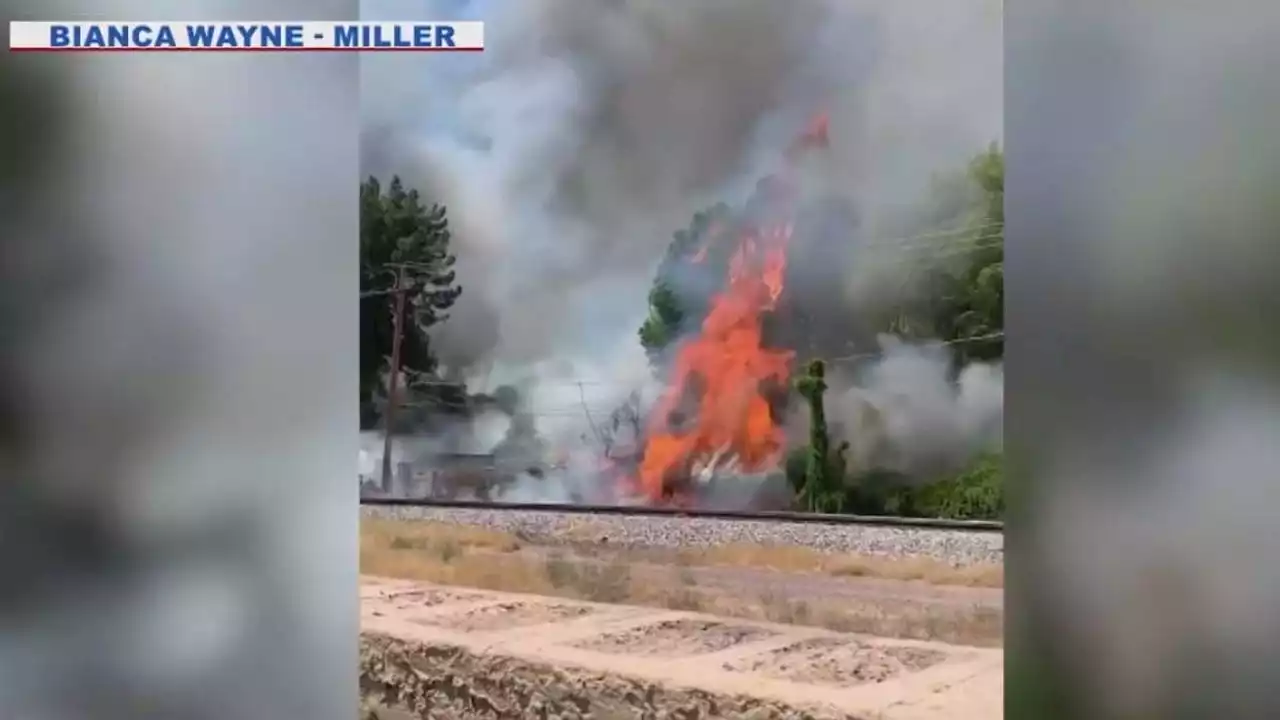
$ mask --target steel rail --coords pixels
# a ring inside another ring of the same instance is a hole
[[[972,520],[955,520],[928,518],[804,513],[779,511],[754,512],[718,510],[702,510],[662,507],[533,503],[514,503],[459,500],[437,500],[394,498],[373,498],[361,497],[361,507],[416,507],[448,509],[523,512],[570,513],[575,514],[688,518],[839,525],[860,525],[979,532],[1003,533],[1003,523],[998,521]]]

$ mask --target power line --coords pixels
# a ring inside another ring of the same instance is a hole
[[[388,289],[360,292],[360,298],[374,297],[393,294],[399,292],[407,292],[417,288],[422,288],[421,284],[412,281],[413,277],[404,271],[409,270],[417,270],[427,272],[438,272],[441,268],[428,264],[413,262],[390,262],[371,268],[362,268],[361,274],[368,278],[376,277],[384,273],[393,273],[398,279],[397,284]]]
[[[1004,338],[1004,330],[981,335],[942,341],[911,343],[915,345],[921,344],[933,347],[946,347],[999,340]],[[525,414],[535,416],[565,416],[582,414],[583,410],[582,406],[566,406],[518,411],[516,414]],[[431,399],[413,403],[401,403],[401,407],[422,407],[433,406],[465,408],[474,406],[470,403]],[[837,363],[882,357],[887,353],[883,350],[875,352],[857,353],[848,355],[822,358],[827,363]],[[622,382],[614,383],[598,381],[580,381],[584,385],[590,385],[632,390],[634,386]],[[611,413],[613,409],[600,405],[590,405],[591,412]],[[577,384],[577,381],[560,381],[567,383]],[[430,385],[435,383],[421,383],[425,385]],[[910,343],[908,339],[903,343]]]
[[[882,248],[900,251],[905,254],[935,248],[946,241],[963,240],[971,244],[959,247],[946,248],[929,255],[928,259],[963,255],[1003,247],[1003,222],[991,222],[978,225],[894,238],[888,238],[866,241],[861,245],[876,250]],[[523,414],[543,417],[571,415],[583,412],[594,427],[586,402],[584,386],[620,388],[631,387],[623,384],[597,380],[557,379],[537,381],[540,386],[552,384],[575,385],[579,390],[581,409],[565,408],[553,411],[527,411]],[[406,283],[405,270],[413,269],[435,271],[439,269],[419,262],[388,263],[378,267],[378,271],[395,272],[398,279],[397,285],[387,289],[360,292],[361,299],[391,295],[402,297],[414,289],[414,285]],[[930,343],[935,346],[948,346],[980,342],[1003,338],[1004,332],[1000,331],[980,336]],[[420,403],[397,403],[404,407],[421,407],[425,406],[466,408],[475,406],[470,402],[455,403],[434,399]],[[883,356],[884,352],[874,352],[828,358],[828,362],[836,363]],[[418,381],[412,383],[412,387],[451,386],[466,390],[466,382],[434,381]],[[606,409],[597,411],[610,412]]]
[[[865,241],[862,245],[869,246],[907,244],[921,240],[929,240],[934,242],[951,240],[959,238],[971,233],[977,233],[994,237],[1000,237],[1004,226],[1004,221],[998,221],[954,229],[893,238],[884,238]]]
[[[937,243],[904,243],[892,246],[885,245],[885,249],[912,251],[928,249],[935,249],[942,252],[967,249],[972,246],[966,245],[955,247],[945,247],[939,248]],[[968,243],[986,243],[990,247],[1003,246],[1003,232],[975,236],[970,238],[964,238]],[[873,246],[873,251],[879,251],[880,246]]]
[[[1003,239],[1004,222],[991,222],[962,228],[905,236],[868,240],[858,244],[862,247],[878,249],[882,247],[907,250],[936,246],[944,241],[963,240],[974,242]],[[394,270],[399,268],[429,270],[434,271],[439,269],[422,263],[402,262],[379,265],[377,270]],[[389,294],[395,290],[381,290],[361,293],[361,297]],[[992,243],[991,248],[1002,243]],[[917,242],[923,240],[930,241],[923,243]]]
[[[538,408],[524,408],[518,409],[512,414],[555,415],[581,414],[584,409],[593,412],[611,413],[613,409],[603,405],[583,404],[558,406]],[[417,401],[396,403],[400,407],[449,407],[463,409],[480,409],[488,403],[471,400],[456,400],[428,397]],[[627,387],[620,383],[614,387]]]
[[[599,429],[596,425],[582,389],[586,381],[577,382],[580,393],[580,407],[528,409],[517,412],[518,415],[535,418],[565,418],[582,416],[595,436],[598,444],[604,444]],[[397,403],[403,408],[435,407],[440,408],[475,409],[474,404],[467,401],[457,402],[434,398],[429,398],[423,402]],[[982,335],[930,343],[934,346],[950,346],[1004,339],[1003,330]],[[882,350],[878,352],[854,354],[824,359],[829,363],[839,363],[883,357],[886,353]],[[597,408],[597,412],[611,414],[615,409]],[[384,444],[389,446],[391,433],[387,432]],[[612,387],[625,387],[620,383]],[[436,384],[430,382],[422,384]]]
[[[927,344],[931,346],[950,346],[989,341],[1004,338],[1004,331],[999,331],[981,335],[955,339],[947,341],[936,341]],[[835,363],[853,360],[881,357],[885,355],[884,351],[856,354],[827,358],[825,362]]]

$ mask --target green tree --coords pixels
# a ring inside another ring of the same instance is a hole
[[[954,345],[955,362],[959,365],[975,360],[994,360],[1003,356],[1003,304],[1004,170],[1003,154],[998,145],[993,144],[970,161],[964,176],[970,190],[967,210],[960,216],[966,230],[958,235],[954,248],[944,248],[941,253],[957,255],[964,260],[959,263],[939,263],[934,272],[935,294],[932,305],[932,324],[938,331],[938,337]]]
[[[1004,166],[1002,150],[994,143],[971,159],[963,171],[940,177],[935,182],[929,209],[924,214],[925,225],[916,231],[935,240],[923,258],[923,267],[911,282],[914,292],[892,312],[885,330],[908,337],[942,340],[950,344],[956,369],[970,362],[999,360],[1003,353],[1003,306]],[[902,478],[875,468],[854,481],[858,494],[854,504],[857,512],[882,512],[893,515],[980,519],[996,519],[1003,514],[1003,465],[999,455],[983,455],[956,476],[920,486],[920,478]]]
[[[655,283],[648,296],[649,314],[638,333],[641,345],[648,354],[651,364],[656,366],[659,362],[660,354],[668,348],[678,335],[685,315],[681,309],[675,293],[669,286],[660,281]]]
[[[798,501],[807,511],[836,513],[841,512],[845,503],[845,484],[847,443],[843,443],[835,454],[830,451],[828,430],[825,417],[824,394],[827,388],[825,380],[825,364],[820,360],[813,360],[808,365],[804,374],[796,380],[796,389],[808,402],[810,409],[810,436],[804,470],[803,483],[798,492]]]
[[[447,312],[461,294],[454,270],[455,258],[450,252],[451,237],[445,208],[438,204],[425,205],[417,191],[405,188],[399,177],[394,177],[385,189],[375,177],[370,177],[360,185],[360,287],[362,298],[360,312],[360,401],[362,429],[377,424],[376,396],[380,393],[392,348],[394,295],[390,293],[400,272],[410,291],[406,293],[401,352],[401,369],[429,376],[437,367],[430,347],[429,328],[448,319]],[[429,399],[431,384],[418,384]]]
[[[971,261],[958,278],[958,289],[949,315],[953,318],[948,339],[956,344],[958,361],[998,359],[1003,353],[1003,337],[986,338],[1003,332],[1004,165],[1002,151],[994,144],[970,163],[969,177],[979,190],[974,233],[967,240],[968,251],[972,253]]]
[[[900,287],[879,293],[874,299],[851,308],[837,305],[847,264],[866,256],[834,252],[859,227],[856,209],[821,198],[810,198],[798,208],[788,267],[789,279],[779,310],[765,318],[765,334],[770,344],[795,350],[798,361],[868,352],[880,332],[918,340],[940,340],[951,344],[957,369],[972,360],[997,360],[1003,355],[1003,152],[995,142],[953,172],[938,176],[925,206],[891,233],[913,238],[898,250],[911,272],[891,274],[905,278]],[[994,495],[980,501],[970,474],[939,485],[933,495],[917,493],[920,478],[909,478],[877,466],[876,458],[858,458],[857,466],[869,469],[854,478],[846,477],[846,447],[830,449],[820,405],[822,380],[807,374],[796,386],[811,403],[819,398],[813,438],[787,456],[786,473],[804,507],[867,513],[917,514],[998,512]],[[663,372],[668,349],[685,333],[697,327],[706,315],[706,302],[721,286],[733,242],[718,242],[720,234],[735,236],[768,208],[767,196],[753,197],[739,210],[720,204],[696,214],[688,227],[675,233],[656,275],[649,297],[649,313],[638,334],[656,372]],[[974,469],[985,479],[981,487],[999,489],[999,473]],[[951,489],[960,494],[950,500],[940,497]]]
[[[963,170],[935,177],[929,204],[907,231],[914,249],[907,251],[913,269],[906,276],[901,296],[885,308],[878,322],[885,333],[923,340],[941,340],[952,344],[957,367],[973,360],[995,360],[1003,355],[1003,241],[1004,233],[1003,188],[1004,167],[1002,150],[994,143],[971,159]]]
[[[953,519],[996,520],[1003,518],[1005,504],[1003,488],[1004,473],[1003,455],[994,453],[981,456],[968,468],[955,477],[918,487],[901,487],[887,498],[887,510],[893,514],[901,515]]]
[[[688,227],[675,232],[659,265],[648,299],[649,313],[638,332],[640,343],[646,351],[655,370],[661,370],[665,353],[684,332],[698,325],[705,315],[707,299],[723,280],[722,276],[729,244],[715,242],[721,235],[732,231],[733,210],[727,204],[720,203],[695,214]]]

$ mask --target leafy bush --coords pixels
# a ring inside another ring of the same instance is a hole
[[[909,479],[889,470],[875,470],[850,478],[842,510],[852,514],[952,519],[999,520],[1004,515],[1003,470],[1003,455],[988,454],[979,457],[971,466],[956,476],[923,486],[912,485]],[[786,458],[786,476],[792,488],[797,491],[804,485],[808,446],[802,446],[791,451]]]
[[[981,457],[969,468],[954,478],[940,481],[923,487],[905,489],[899,501],[904,506],[899,514],[926,517],[953,519],[983,519],[998,520],[1004,515],[1003,470],[1003,456],[999,454],[988,454]]]

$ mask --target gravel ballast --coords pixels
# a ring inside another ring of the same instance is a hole
[[[823,552],[898,557],[928,557],[958,566],[1003,562],[1003,533],[896,526],[805,523],[770,520],[735,520],[714,518],[614,515],[525,510],[383,506],[362,506],[362,517],[454,523],[514,534],[548,544],[585,541],[582,531],[585,527],[602,542],[623,547],[689,548],[733,544],[800,546]]]

